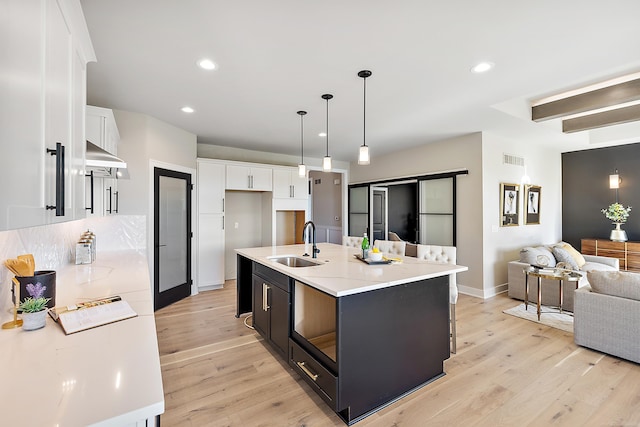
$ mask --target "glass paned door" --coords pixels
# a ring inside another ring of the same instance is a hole
[[[155,208],[154,217],[154,274],[154,305],[156,310],[190,295],[191,289],[191,175],[183,173],[159,168],[155,168],[154,179]]]
[[[364,232],[368,232],[369,223],[369,186],[349,187],[349,236],[363,236]]]
[[[419,219],[419,244],[455,246],[455,223],[454,219],[455,205],[454,177],[448,177],[446,178],[419,180],[419,207],[418,211]]]

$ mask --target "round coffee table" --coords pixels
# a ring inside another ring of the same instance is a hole
[[[529,286],[529,282],[528,280],[530,276],[537,278],[538,289],[537,296],[537,313],[538,321],[540,320],[541,312],[541,289],[542,279],[555,280],[559,283],[559,309],[562,314],[563,305],[563,281],[575,282],[577,290],[578,286],[578,283],[581,277],[579,273],[568,270],[546,268],[542,269],[531,266],[524,269],[523,271],[525,275],[525,310],[528,310]]]

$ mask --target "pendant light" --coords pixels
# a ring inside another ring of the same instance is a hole
[[[372,72],[368,70],[363,70],[358,72],[358,76],[363,79],[363,145],[361,145],[359,150],[358,165],[369,165],[370,163],[369,147],[366,144],[366,79],[372,75]]]
[[[329,100],[333,98],[333,95],[329,94],[323,94],[321,98],[326,100],[326,155],[323,159],[323,171],[330,172],[332,168],[332,163],[331,158],[329,155]]]
[[[297,111],[297,114],[300,115],[301,125],[301,162],[298,166],[298,172],[300,177],[305,177],[306,175],[306,167],[304,163],[304,138],[303,117],[308,113],[305,111],[300,110],[302,111]]]

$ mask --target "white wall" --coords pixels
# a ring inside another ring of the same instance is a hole
[[[220,146],[205,144],[197,144],[197,156],[203,158],[249,162],[288,166],[297,166],[301,159],[299,156],[249,150],[231,147]],[[305,156],[305,164],[309,167],[314,167],[321,170],[322,164],[322,158],[313,158]],[[334,169],[348,170],[349,166],[349,162],[338,161],[334,160],[332,163]]]
[[[119,202],[119,210],[121,214],[136,215],[146,215],[147,219],[148,253],[148,258],[151,281],[154,284],[154,253],[151,249],[153,242],[153,222],[154,218],[153,205],[153,167],[157,166],[192,174],[192,183],[196,184],[196,163],[197,142],[196,135],[188,132],[144,114],[114,110],[114,115],[121,139],[118,145],[118,156],[127,162],[130,180],[118,180]],[[192,245],[192,276],[195,272],[195,245]],[[194,235],[197,231],[195,209],[192,213],[192,222]],[[191,290],[195,292],[195,284]],[[195,208],[195,203],[191,206]]]
[[[557,242],[561,239],[562,215],[562,195],[561,156],[559,151],[554,152],[546,148],[542,150],[534,144],[529,143],[525,144],[488,133],[483,133],[483,205],[484,224],[483,229],[484,239],[483,246],[485,291],[492,287],[506,291],[507,277],[507,262],[519,259],[519,251],[523,246]],[[500,197],[500,183],[509,183],[520,184],[524,173],[524,167],[503,164],[503,154],[509,154],[524,158],[531,184],[541,186],[540,207],[540,225],[524,225],[522,198],[524,193],[521,185],[520,199],[520,227],[500,227],[500,213],[499,209]]]
[[[236,257],[235,248],[241,248],[257,247],[262,246],[263,233],[262,228],[263,201],[262,193],[258,192],[242,191],[226,191],[225,197],[225,280],[235,279],[237,274],[236,267]]]
[[[483,219],[482,156],[482,136],[479,132],[381,156],[373,156],[370,165],[362,166],[352,163],[350,169],[350,183],[354,183],[422,175],[464,169],[468,170],[468,175],[462,175],[457,177],[457,245],[458,249],[457,256],[458,263],[469,267],[469,271],[457,275],[457,281],[462,292],[479,296],[483,295],[483,264],[482,223]]]
[[[120,194],[119,207],[122,214],[144,214],[152,217],[153,213],[149,211],[148,195],[152,192],[149,187],[150,161],[154,161],[182,166],[182,167],[196,169],[196,158],[197,146],[196,135],[185,131],[144,114],[114,110],[114,115],[121,138],[118,148],[118,156],[127,162],[130,179],[118,181],[118,190]],[[192,180],[195,184],[195,175]]]

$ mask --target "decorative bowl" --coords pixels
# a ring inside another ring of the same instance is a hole
[[[369,258],[373,261],[381,261],[383,256],[383,253],[381,252],[369,252]]]

